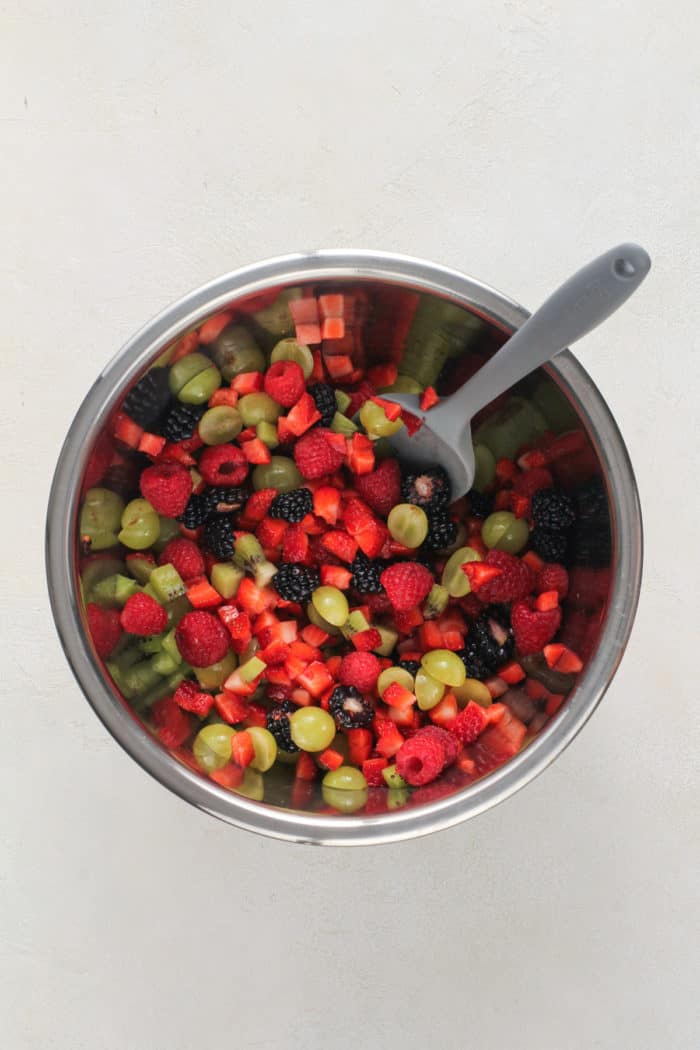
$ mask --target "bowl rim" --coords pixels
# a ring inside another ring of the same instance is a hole
[[[641,587],[643,552],[641,508],[633,469],[622,437],[607,404],[587,372],[567,349],[545,368],[572,401],[592,441],[604,471],[612,515],[614,580],[599,644],[582,680],[555,718],[528,747],[492,773],[452,796],[421,806],[365,817],[316,815],[254,802],[208,781],[169,754],[115,696],[88,641],[76,580],[74,532],[78,509],[77,479],[81,477],[95,438],[124,389],[174,338],[235,299],[254,295],[272,286],[328,280],[381,280],[442,296],[471,309],[505,331],[515,331],[530,315],[520,304],[487,284],[458,271],[409,256],[371,250],[331,249],[296,253],[267,259],[217,277],[171,304],[134,334],[103,368],[78,409],[59,454],[48,502],[45,541],[46,570],[51,608],[62,647],[81,690],[111,735],[144,770],[188,803],[241,829],[292,842],[331,845],[361,845],[398,841],[445,829],[485,811],[534,780],[571,742],[599,704],[618,667],[632,629]]]

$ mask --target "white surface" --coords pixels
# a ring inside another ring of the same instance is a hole
[[[3,537],[0,919],[0,1014],[7,1050],[187,1050],[199,1046],[304,1050],[432,1046],[530,1050],[682,1050],[697,1045],[697,640],[698,250],[698,23],[695,3],[490,0],[388,3],[240,2],[119,4],[6,0],[0,7],[1,281],[4,322],[2,391]],[[578,350],[617,415],[637,470],[646,520],[647,570],[637,625],[623,665],[598,714],[555,766],[511,801],[466,826],[409,844],[360,851],[315,850],[255,839],[193,811],[152,781],[107,737],[72,680],[50,624],[42,561],[44,507],[55,457],[77,405],[104,361],[153,312],[215,274],[282,251],[315,246],[357,246],[401,250],[465,269],[533,306],[588,257],[625,238],[639,240],[654,258],[644,290]]]

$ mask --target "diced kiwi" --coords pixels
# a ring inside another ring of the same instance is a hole
[[[336,412],[331,423],[331,430],[336,433],[350,436],[358,430],[358,428],[351,419],[339,412]]]
[[[148,584],[153,590],[158,601],[163,603],[171,601],[182,596],[186,593],[185,585],[175,567],[168,563],[154,569],[151,573]]]
[[[382,776],[387,787],[392,788],[405,788],[408,786],[405,780],[399,775],[395,763],[386,767],[382,771]]]
[[[337,408],[339,412],[344,414],[351,403],[351,397],[344,391],[336,388],[334,392]]]
[[[217,592],[225,599],[230,599],[235,595],[242,580],[245,574],[244,570],[240,567],[229,562],[223,562],[214,564],[211,570],[210,577],[212,585]]]
[[[166,611],[168,619],[167,624],[169,628],[175,627],[180,621],[192,608],[186,596],[183,595],[165,603],[164,607]]]
[[[178,670],[179,664],[165,650],[153,655],[150,661],[151,668],[158,674],[162,676],[167,676]]]
[[[91,593],[96,584],[105,578],[125,572],[125,563],[120,559],[107,556],[90,559],[85,565],[81,574],[81,581],[86,602],[92,601]]]
[[[129,573],[136,579],[139,584],[144,585],[148,583],[151,573],[155,567],[155,563],[152,558],[142,554],[135,553],[127,556],[126,561],[126,567]]]
[[[152,667],[149,659],[135,664],[121,673],[122,691],[126,699],[132,699],[137,696],[145,693],[158,683],[161,676]]]
[[[100,604],[109,605],[123,606],[129,597],[141,590],[140,585],[130,577],[119,574],[115,574],[100,581],[92,588],[92,600]]]
[[[145,655],[154,655],[162,652],[164,635],[160,634],[152,635],[141,639],[139,644],[142,651]]]
[[[235,670],[237,663],[236,653],[229,651],[224,658],[216,663],[204,668],[193,668],[194,673],[200,685],[206,689],[220,689],[228,676]]]

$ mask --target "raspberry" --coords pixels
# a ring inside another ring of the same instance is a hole
[[[544,611],[539,611],[533,608],[531,603],[526,600],[520,600],[513,605],[511,611],[511,620],[514,632],[516,645],[522,656],[540,652],[547,643],[551,641],[558,630],[561,623],[561,609],[557,608]]]
[[[98,655],[104,659],[108,657],[121,637],[122,631],[119,612],[113,609],[104,609],[96,603],[89,603],[86,607],[86,612],[90,634]]]
[[[470,744],[476,740],[488,723],[483,707],[471,700],[464,709],[460,712],[452,729],[453,734],[464,744]]]
[[[445,749],[442,743],[429,735],[425,735],[425,730],[419,730],[409,739],[404,742],[396,754],[396,766],[399,774],[410,786],[419,786],[429,783],[437,778],[445,766]]]
[[[538,574],[536,582],[536,588],[537,593],[543,593],[552,590],[556,591],[560,599],[565,598],[568,592],[569,586],[569,576],[566,568],[562,565],[555,563],[545,564]]]
[[[392,458],[387,458],[377,468],[368,474],[358,475],[355,479],[355,486],[359,494],[372,509],[386,518],[393,507],[400,502],[401,490],[401,476],[398,461]]]
[[[297,362],[289,360],[283,360],[272,363],[264,378],[264,391],[280,405],[287,408],[294,406],[305,392],[305,381],[303,371]]]
[[[298,440],[294,448],[294,458],[297,466],[303,477],[310,480],[319,478],[334,472],[343,464],[344,456],[330,444],[325,435],[330,432],[323,428],[318,427],[308,432]]]
[[[182,709],[193,713],[205,718],[211,710],[214,700],[212,695],[202,691],[194,681],[187,680],[180,683],[173,696],[173,700]]]
[[[286,563],[304,563],[307,559],[309,548],[309,538],[302,525],[298,523],[290,525],[284,535],[282,545],[282,560]]]
[[[164,608],[150,595],[142,593],[135,593],[128,598],[122,610],[120,618],[121,625],[126,632],[141,636],[146,636],[160,633],[167,627],[167,614]]]
[[[516,601],[525,597],[533,590],[535,582],[535,575],[533,571],[525,562],[513,555],[506,552],[491,550],[485,558],[485,564],[502,570],[498,576],[486,582],[479,588],[478,595],[480,600],[485,603]]]
[[[381,665],[378,658],[373,653],[356,651],[343,657],[338,673],[338,681],[344,685],[354,685],[362,692],[370,692],[375,686],[381,670]]]
[[[381,575],[381,582],[394,608],[400,612],[409,610],[419,605],[427,595],[433,584],[433,577],[428,569],[416,562],[399,562],[386,569]]]
[[[167,747],[180,747],[191,733],[191,723],[189,717],[180,708],[171,697],[166,697],[154,704],[151,710],[151,715],[154,726],[162,743]]]
[[[185,661],[195,667],[207,667],[223,659],[229,649],[229,636],[227,630],[218,618],[209,612],[200,610],[187,613],[180,622],[176,630],[175,638],[178,649]]]
[[[427,726],[420,730],[421,736],[425,739],[431,739],[437,741],[443,749],[445,761],[445,766],[451,765],[456,759],[460,750],[458,742],[452,732],[450,732],[438,726]]]
[[[140,479],[140,490],[142,495],[153,507],[157,513],[169,517],[176,517],[185,511],[192,489],[192,480],[188,470],[176,461],[164,461],[147,468],[142,472]]]
[[[209,446],[202,452],[198,464],[199,472],[206,483],[213,486],[237,486],[244,480],[248,471],[248,463],[242,451],[237,447],[231,444]]]
[[[196,577],[204,575],[205,571],[204,559],[198,546],[191,540],[184,538],[175,538],[167,543],[158,560],[159,565],[172,564],[184,582]]]

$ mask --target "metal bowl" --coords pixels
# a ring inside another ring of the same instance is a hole
[[[521,386],[518,393],[529,404],[550,413],[547,424],[554,432],[578,427],[586,433],[587,472],[599,478],[609,517],[609,553],[587,550],[583,562],[594,563],[573,585],[565,610],[563,636],[574,640],[585,662],[576,685],[555,714],[523,750],[497,769],[469,783],[453,782],[439,798],[370,814],[340,815],[318,810],[318,798],[301,804],[284,786],[272,786],[263,803],[217,786],[161,746],[118,692],[93,649],[85,623],[78,578],[77,514],[83,480],[97,443],[134,380],[186,332],[233,304],[238,310],[263,293],[303,285],[325,290],[360,288],[369,312],[369,354],[380,361],[389,328],[380,303],[392,302],[393,325],[416,300],[425,306],[424,316],[441,329],[440,346],[453,360],[436,382],[443,393],[460,381],[459,370],[469,357],[485,359],[528,317],[526,310],[501,293],[458,272],[412,258],[365,251],[320,251],[272,259],[222,276],[170,306],[133,337],[102,371],[79,409],[61,450],[50,495],[46,534],[47,575],[52,608],[60,639],[77,681],[100,719],[125,750],[148,772],[189,803],[240,828],[291,841],[319,844],[371,844],[411,838],[454,825],[495,805],[529,782],[564,750],[594,711],[615,673],[631,631],[640,588],[642,559],[642,523],[634,475],[623,440],[602,396],[580,364],[567,351]],[[431,333],[425,330],[411,354],[418,361]],[[593,578],[599,592],[592,598],[587,584]],[[576,480],[576,464],[565,474]]]

